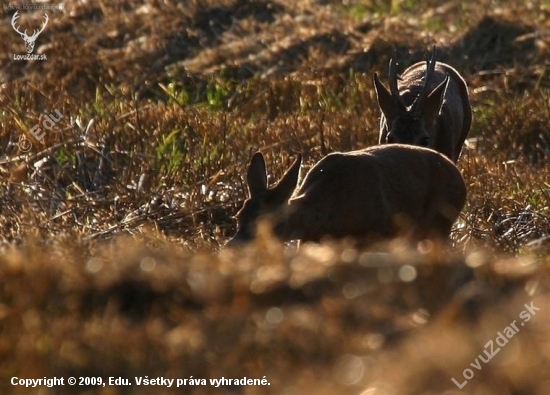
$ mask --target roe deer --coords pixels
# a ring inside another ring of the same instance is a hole
[[[399,144],[372,147],[362,150],[343,153],[332,153],[323,158],[309,171],[300,187],[296,189],[301,161],[300,155],[273,188],[268,188],[265,162],[262,154],[258,152],[251,159],[246,176],[250,196],[236,216],[238,229],[229,246],[254,239],[257,221],[263,218],[271,219],[275,235],[284,241],[299,239],[303,241],[320,241],[325,235],[334,238],[354,237],[368,242],[400,236],[406,237],[411,241],[419,241],[428,238],[443,240],[448,238],[453,224],[463,207],[466,197],[466,186],[460,173],[453,163],[441,154],[431,149]]]
[[[435,46],[430,57],[426,62],[416,63],[405,70],[401,76],[397,75],[395,53],[389,64],[389,91],[380,81],[376,72],[373,76],[373,80],[379,106],[382,112],[380,127],[379,144],[400,143],[428,147],[439,151],[456,163],[459,157],[464,142],[469,132],[472,121],[472,114],[467,85],[464,80],[456,70],[447,64],[435,61]]]

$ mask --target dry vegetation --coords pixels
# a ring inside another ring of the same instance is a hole
[[[25,53],[24,44],[9,24],[14,11],[4,10],[0,33],[0,146],[0,393],[5,394],[174,394],[451,394],[550,394],[550,277],[550,76],[550,4],[546,1],[438,1],[318,0],[304,1],[222,0],[93,2],[65,0],[63,11],[49,11],[50,23],[38,38],[34,53],[46,53],[47,61],[14,61],[13,54]],[[307,245],[297,251],[279,245],[264,233],[250,249],[235,251],[219,249],[234,231],[233,215],[246,197],[242,175],[251,153],[259,149],[266,154],[270,172],[276,180],[300,151],[308,167],[330,151],[357,149],[377,143],[378,113],[371,81],[373,71],[385,73],[392,47],[397,47],[401,69],[422,58],[433,43],[439,48],[440,59],[455,66],[470,84],[475,123],[458,165],[468,184],[468,202],[452,234],[455,253],[405,251],[396,241],[383,252],[357,251],[344,245]],[[143,376],[187,379],[266,378],[270,386],[103,387],[20,388],[9,385],[11,377],[29,378],[83,376],[132,378]],[[471,366],[488,341],[513,322],[531,301],[539,310],[481,371]],[[57,109],[64,117],[39,141],[31,135],[31,128]],[[42,11],[21,11],[20,24],[31,30],[41,23]],[[460,392],[451,379],[462,382],[466,367],[476,374]],[[22,135],[32,145],[27,153],[20,149]]]

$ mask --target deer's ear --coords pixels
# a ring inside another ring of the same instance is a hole
[[[439,113],[441,109],[447,88],[449,84],[450,80],[449,74],[447,74],[443,82],[442,82],[435,88],[430,93],[426,98],[424,105],[424,114],[431,123]]]
[[[375,89],[376,94],[379,107],[382,112],[387,120],[391,120],[395,118],[397,114],[396,100],[392,96],[389,90],[383,85],[378,76],[376,72],[373,75],[373,82]]]
[[[272,198],[273,202],[277,204],[281,204],[285,203],[289,200],[293,193],[296,188],[299,176],[300,167],[301,165],[302,155],[299,153],[296,159],[278,183],[272,190],[273,193]]]
[[[246,180],[251,198],[266,191],[267,189],[267,174],[265,162],[264,158],[261,152],[256,152],[253,156],[248,167]]]

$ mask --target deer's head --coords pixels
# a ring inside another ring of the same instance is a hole
[[[36,39],[46,26],[49,20],[48,14],[43,15],[45,20],[41,29],[39,30],[35,30],[31,36],[27,35],[26,30],[23,32],[20,31],[18,26],[16,26],[16,21],[19,17],[18,11],[16,11],[12,18],[12,22],[11,23],[14,30],[19,33],[25,42],[26,50],[28,54],[32,53],[34,49]]]
[[[248,167],[246,178],[249,192],[249,198],[244,202],[243,206],[236,216],[238,229],[236,235],[229,241],[228,245],[233,246],[252,240],[255,236],[255,232],[258,219],[270,215],[275,215],[279,210],[285,206],[295,190],[298,180],[301,161],[301,156],[300,154],[294,162],[276,185],[270,188],[268,187],[266,166],[263,155],[258,151],[252,158]]]
[[[390,60],[388,82],[389,80],[389,91],[382,83],[375,72],[373,80],[380,108],[384,116],[387,129],[386,143],[401,143],[427,147],[430,146],[430,130],[442,106],[445,93],[449,80],[448,74],[444,81],[430,91],[429,87],[436,63],[435,58],[435,47],[430,58],[426,62],[426,69],[422,88],[412,104],[408,108],[404,103],[398,87],[398,80],[402,78],[397,74],[395,56]],[[404,81],[405,85],[411,81]]]

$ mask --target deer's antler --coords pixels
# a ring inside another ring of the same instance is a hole
[[[20,31],[18,26],[16,26],[16,22],[19,17],[19,13],[20,12],[16,11],[12,18],[12,20],[11,24],[14,30],[22,36],[26,41],[28,40],[32,41],[34,39],[44,30],[49,21],[49,18],[47,14],[44,15],[45,22],[40,30],[35,30],[32,36],[28,36],[26,33],[27,29],[23,32]]]
[[[36,38],[45,28],[48,23],[49,19],[48,15],[46,14],[44,15],[45,21],[41,29],[38,31],[35,30],[32,37],[30,38]]]
[[[429,84],[435,68],[436,61],[435,59],[436,51],[435,44],[432,48],[432,50],[430,58],[426,60],[426,71],[424,79],[424,84],[421,91],[412,106],[412,111],[415,116],[419,116],[421,111],[422,111],[423,103],[425,99],[429,92]]]
[[[12,18],[12,20],[11,24],[14,30],[22,36],[27,37],[26,31],[26,29],[24,33],[20,31],[18,26],[16,26],[16,21],[19,17],[18,11],[16,11]]]
[[[397,52],[394,47],[394,52],[393,56],[390,60],[389,65],[389,72],[388,79],[390,91],[391,95],[395,101],[400,113],[406,112],[406,106],[405,106],[401,97],[399,93],[397,80],[400,78],[397,74],[397,61],[396,63],[397,56]]]

